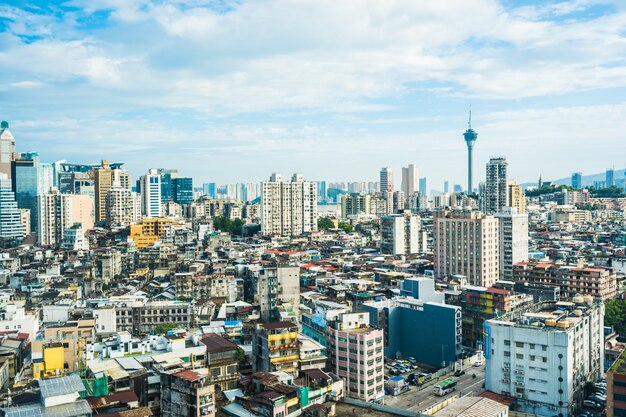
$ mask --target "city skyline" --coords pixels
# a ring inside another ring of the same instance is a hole
[[[124,162],[134,179],[153,167],[173,167],[201,182],[261,181],[272,171],[302,172],[306,178],[336,180],[373,179],[382,165],[396,170],[413,162],[432,184],[466,183],[466,146],[461,141],[470,102],[473,109],[473,126],[481,137],[474,149],[474,167],[482,167],[491,156],[505,155],[511,166],[510,176],[519,183],[567,177],[572,171],[601,172],[611,166],[623,168],[626,145],[622,139],[626,81],[624,5],[619,2],[567,1],[559,3],[476,1],[425,5],[397,2],[384,6],[373,1],[352,14],[354,4],[269,2],[265,4],[210,2],[159,4],[115,1],[50,3],[39,8],[11,4],[0,7],[1,83],[5,105],[0,119],[9,121],[20,151],[39,151],[43,162],[64,159],[76,163],[97,163],[100,158]],[[475,184],[482,178],[477,170]],[[390,36],[376,36],[382,30]]]

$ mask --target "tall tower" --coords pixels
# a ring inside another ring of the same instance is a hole
[[[380,193],[393,193],[394,190],[393,173],[390,167],[383,167],[380,171]]]
[[[467,191],[469,195],[473,190],[473,146],[477,139],[478,133],[471,128],[471,109],[469,115],[468,128],[463,135],[468,149],[468,187]]]

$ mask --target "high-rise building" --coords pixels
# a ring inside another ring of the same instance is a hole
[[[208,197],[213,199],[217,197],[217,187],[216,183],[204,183],[203,186],[203,193]]]
[[[329,369],[346,382],[345,390],[347,396],[369,402],[381,400],[384,396],[383,367],[384,354],[383,329],[370,327],[369,313],[365,312],[340,313],[336,319],[327,324],[327,350],[329,361]]]
[[[174,187],[173,180],[178,177],[178,170],[174,169],[169,169],[161,168],[157,170],[160,177],[161,195],[161,202],[164,203],[170,201],[174,201]],[[142,192],[139,189],[138,192]]]
[[[449,193],[449,181],[445,180],[447,181],[444,181],[444,193]]]
[[[12,173],[11,162],[17,158],[16,146],[16,142],[12,134],[9,129],[9,123],[3,120],[0,124],[0,172],[6,175],[10,180]]]
[[[604,356],[604,304],[578,297],[572,302],[540,303],[531,311],[516,319],[511,319],[506,316],[487,320],[484,327],[484,352],[486,360],[485,383],[486,390],[515,398],[516,411],[541,416],[572,416],[582,404],[588,383],[598,381],[603,370]]]
[[[346,219],[351,216],[355,216],[360,214],[369,215],[371,212],[371,195],[368,194],[352,193],[350,194],[346,194],[341,196],[341,212],[342,218]]]
[[[326,200],[327,196],[327,182],[325,181],[318,181],[318,196],[322,201]]]
[[[471,110],[469,116],[468,128],[463,135],[467,146],[468,152],[468,181],[467,192],[471,194],[473,191],[473,148],[478,136],[477,132],[472,129],[471,124]]]
[[[513,278],[513,265],[519,262],[527,260],[529,256],[529,248],[528,241],[529,237],[528,230],[528,215],[524,213],[519,213],[516,208],[509,207],[495,214],[499,222],[500,258],[500,279],[511,281]]]
[[[509,181],[507,188],[507,206],[516,208],[519,213],[526,213],[526,200],[525,195],[523,189],[521,185],[517,185],[514,181]]]
[[[21,215],[12,188],[11,181],[6,173],[0,171],[0,239],[4,242],[17,242],[25,236],[25,228],[21,220]]]
[[[404,210],[406,205],[406,195],[401,191],[395,191],[392,195],[392,199],[391,203],[392,203],[391,211],[388,211],[388,213],[396,213],[400,212]]]
[[[605,187],[611,187],[615,186],[615,173],[614,168],[610,168],[606,170],[605,177]]]
[[[486,166],[486,176],[485,189],[483,197],[483,211],[487,214],[492,214],[501,210],[502,208],[507,206],[507,163],[504,157],[497,157],[495,158],[491,158],[489,162]]]
[[[53,181],[52,176],[52,170],[50,164],[46,164],[40,163],[38,152],[21,153],[16,159],[12,161],[12,173],[11,177],[13,190],[15,193],[16,200],[19,208],[30,210],[30,222],[32,230],[36,231],[38,226],[37,211],[37,196],[49,192],[52,186]]]
[[[459,184],[454,184],[453,188],[453,192],[456,193],[461,193],[462,191],[462,186]]]
[[[420,190],[419,189],[419,171],[414,164],[409,164],[408,167],[402,167],[402,179],[401,190],[405,196],[409,196]]]
[[[299,235],[317,230],[317,183],[304,180],[301,174],[294,174],[290,182],[282,181],[282,176],[276,173],[271,176],[269,181],[262,182],[261,211],[261,225],[263,234],[294,235]]]
[[[93,203],[89,196],[82,195],[62,194],[56,189],[52,189],[49,193],[40,194],[37,199],[38,203],[37,210],[38,225],[37,232],[38,243],[44,245],[60,246],[63,241],[64,235],[64,230],[71,227],[75,224],[80,224],[82,228],[83,233],[93,228]]]
[[[126,227],[133,223],[141,221],[141,196],[127,188],[120,185],[119,182],[115,182],[107,192],[106,209],[106,222],[109,227]]]
[[[130,176],[120,168],[122,164],[112,164],[107,160],[102,160],[100,167],[94,171],[95,214],[95,218],[96,222],[101,222],[106,220],[106,205],[107,195],[109,190],[115,181],[119,181],[120,186],[131,189],[130,183]]]
[[[573,188],[580,189],[582,188],[582,172],[573,172],[571,176],[571,185]]]
[[[257,283],[257,290],[256,294],[260,309],[261,320],[264,322],[277,321],[293,318],[296,323],[299,317],[300,293],[300,270],[298,266],[276,266],[274,267],[267,267],[260,271]],[[286,308],[294,313],[292,317],[281,317],[280,312],[281,307]]]
[[[160,184],[161,177],[156,169],[150,169],[147,174],[143,175],[140,179],[141,187],[142,215],[147,218],[158,218],[162,216],[161,205],[161,182]]]
[[[190,204],[193,200],[193,182],[192,178],[188,177],[178,177],[171,179],[171,187],[172,200],[176,203],[182,205],[186,205]]]
[[[452,275],[461,275],[466,276],[470,284],[489,287],[493,285],[499,277],[500,269],[499,260],[499,223],[497,219],[477,211],[465,210],[457,210],[449,211],[445,210],[434,214],[434,272],[437,277],[444,277]]]
[[[409,212],[401,214],[384,215],[380,217],[380,243],[381,253],[395,255],[406,255],[426,252],[426,248],[427,240],[426,231],[422,229],[420,216]]]
[[[384,194],[392,193],[394,191],[393,172],[391,168],[387,167],[383,167],[380,171],[380,192]]]
[[[419,183],[419,193],[423,195],[428,196],[429,194],[429,186],[427,177],[422,177],[424,178],[420,178]]]

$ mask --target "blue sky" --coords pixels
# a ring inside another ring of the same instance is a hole
[[[626,162],[626,1],[406,0],[402,1],[358,0],[157,1],[139,0],[73,0],[58,2],[9,1],[0,6],[0,119],[9,121],[20,151],[37,150],[45,161],[96,162],[103,158],[123,162],[135,178],[151,167],[176,168],[200,182],[232,183],[262,180],[272,172],[303,172],[307,178],[333,181],[374,180],[381,166],[392,166],[398,178],[401,166],[414,162],[437,190],[445,180],[465,184],[466,150],[462,137],[471,103],[474,128],[480,133],[475,148],[476,179],[484,178],[484,165],[490,156],[506,155],[512,177],[522,182],[563,177],[573,171],[600,172],[611,165],[621,170]]]

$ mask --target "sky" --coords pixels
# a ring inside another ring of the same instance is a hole
[[[281,0],[229,1],[73,0],[57,2],[5,1],[0,7],[0,119],[9,121],[19,151],[39,151],[42,161],[66,160],[75,163],[98,163],[102,158],[122,163],[135,178],[153,167],[177,168],[180,174],[193,177],[196,185],[206,182],[228,183],[261,181],[277,170],[285,176],[301,171],[307,179],[334,181],[374,181],[383,165],[393,168],[398,188],[403,165],[415,163],[434,189],[442,189],[444,182],[466,184],[466,146],[461,135],[467,127],[469,106],[478,138],[475,148],[475,182],[482,180],[489,156],[506,156],[511,178],[521,182],[561,178],[576,170],[588,174],[626,166],[626,0],[535,1],[531,0]]]

